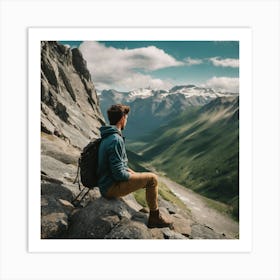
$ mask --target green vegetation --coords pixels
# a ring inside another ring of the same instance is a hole
[[[228,205],[215,200],[204,197],[204,200],[209,207],[214,209],[220,212],[221,213],[228,215],[232,215],[232,207]]]
[[[143,160],[143,158],[135,153],[129,150],[127,150],[127,156],[129,161],[128,163],[130,168],[135,171],[138,172],[149,172],[149,170],[148,169],[144,167],[145,163]]]
[[[136,191],[133,194],[136,200],[140,205],[144,207],[148,207],[148,206],[146,202],[145,193],[145,189],[140,189]]]
[[[189,213],[191,212],[183,202],[163,183],[161,181],[159,184],[159,193],[162,197],[164,199],[174,204],[180,208],[184,210]]]
[[[184,203],[169,189],[166,185],[161,182],[159,184],[159,195],[161,195],[163,199],[164,199],[170,202],[189,213],[190,213],[190,211]],[[135,192],[134,191],[134,196],[137,202],[144,207],[148,207],[146,202],[145,193],[145,189],[140,189]]]

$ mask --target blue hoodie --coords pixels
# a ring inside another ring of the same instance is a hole
[[[122,181],[127,181],[131,175],[128,171],[128,161],[126,153],[124,141],[122,137],[121,132],[114,126],[102,126],[100,129],[102,141],[99,147],[98,160],[98,178],[99,176],[98,184],[101,194],[104,196],[108,190],[115,182]]]

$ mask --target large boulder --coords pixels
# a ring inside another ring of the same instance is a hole
[[[85,207],[78,211],[72,216],[71,221],[71,225],[66,236],[64,237],[73,239],[76,238],[103,238],[124,218],[130,219],[135,211],[120,199],[116,199],[108,200],[102,197],[91,202]]]
[[[147,227],[143,223],[131,220],[127,218],[123,218],[105,237],[105,239],[152,239],[152,236]]]

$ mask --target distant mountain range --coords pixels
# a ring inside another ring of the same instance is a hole
[[[236,96],[239,94],[226,92],[219,92],[209,88],[198,87],[194,85],[182,85],[180,86],[176,86],[167,91],[165,90],[155,90],[147,88],[143,88],[127,92],[122,92],[111,89],[112,90],[104,90],[98,93],[100,101],[101,110],[104,116],[107,116],[106,111],[112,104],[121,103],[129,105],[131,108],[128,124],[125,133],[129,139],[138,139],[148,134],[152,131],[168,123],[179,114],[185,111],[189,107],[198,106],[202,106],[219,97],[230,96]]]

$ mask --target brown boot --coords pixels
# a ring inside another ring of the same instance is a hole
[[[151,228],[157,227],[159,228],[168,227],[173,228],[172,222],[166,218],[165,219],[159,211],[159,209],[158,209],[154,211],[150,211],[150,213],[148,221],[148,227]]]

